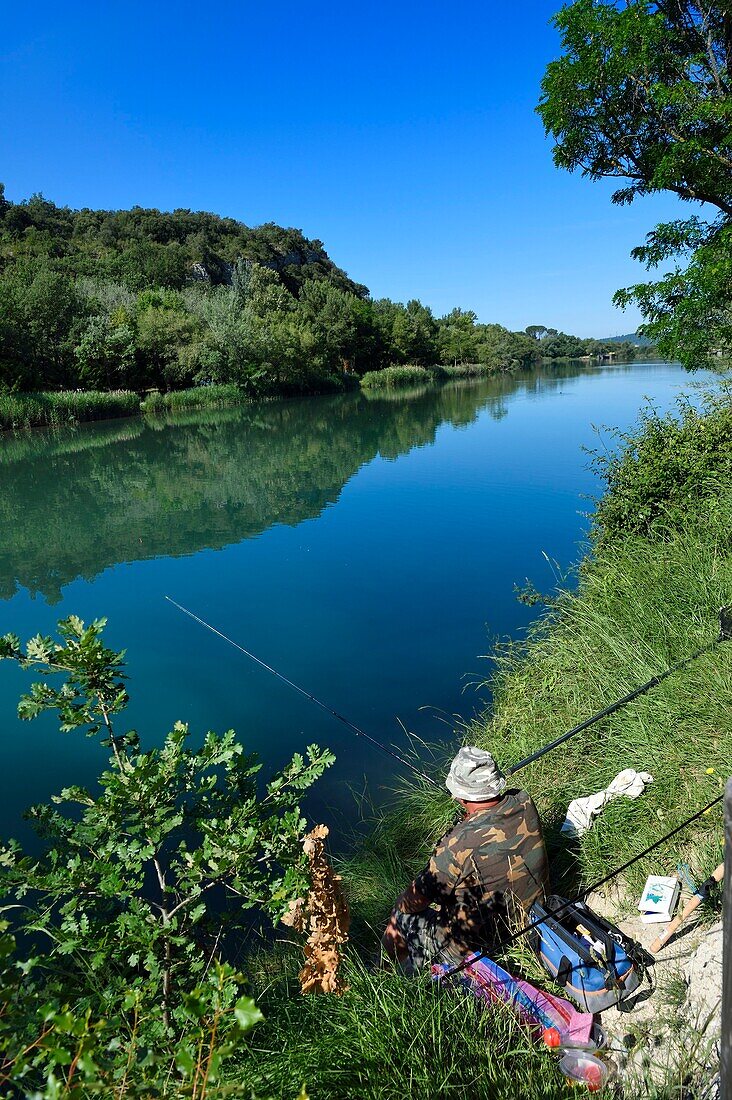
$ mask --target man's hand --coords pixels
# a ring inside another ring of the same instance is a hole
[[[387,955],[392,958],[401,961],[405,961],[407,957],[408,953],[407,945],[397,926],[395,917],[392,915],[385,929],[382,939],[382,945]]]
[[[397,898],[394,908],[408,914],[412,914],[420,912],[427,908],[430,904],[430,899],[424,896],[417,888],[413,881],[402,894]]]

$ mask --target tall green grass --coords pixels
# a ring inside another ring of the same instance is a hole
[[[30,393],[0,393],[0,430],[17,430],[41,426],[58,427],[89,421],[133,416],[141,412],[154,415],[163,413],[232,406],[250,400],[238,386],[231,384],[222,384],[197,387],[163,394],[156,392],[149,394],[142,402],[137,394],[126,391],[73,391]]]
[[[448,379],[477,377],[496,373],[495,369],[488,364],[474,363],[472,364],[435,365],[427,367],[415,365],[393,365],[384,369],[367,372],[361,377],[360,384],[364,390],[391,389],[440,382]]]
[[[434,371],[418,365],[395,365],[380,370],[367,372],[361,377],[360,384],[365,389],[393,388],[411,386],[432,381],[435,377]]]
[[[712,505],[691,513],[660,541],[634,536],[603,546],[581,571],[577,592],[561,594],[524,646],[509,647],[499,655],[493,714],[473,724],[468,736],[493,752],[508,766],[717,636],[717,608],[732,597],[732,487],[727,487]],[[630,704],[522,771],[517,778],[537,798],[551,844],[563,857],[556,862],[558,883],[567,889],[589,884],[655,841],[719,793],[732,761],[732,645],[725,643]],[[716,865],[721,843],[721,813],[717,810],[635,867],[626,875],[630,890],[635,895],[647,873],[672,873],[681,854],[702,874]],[[652,773],[654,782],[640,799],[613,801],[581,842],[569,843],[558,832],[569,801],[605,787],[618,772],[628,767]]]
[[[59,392],[19,393],[0,393],[0,430],[15,430],[41,426],[55,427],[87,421],[107,419],[134,415],[139,412],[140,402],[137,394],[126,391],[103,392],[99,391],[65,391]]]
[[[141,412],[149,414],[154,414],[210,408],[216,408],[243,403],[250,400],[241,388],[233,384],[216,384],[163,393],[155,392],[149,394],[142,403]]]
[[[576,1094],[559,1072],[556,1057],[530,1039],[528,1032],[504,1006],[482,1012],[474,998],[455,991],[438,991],[426,975],[410,981],[388,971],[370,971],[354,954],[349,954],[344,969],[350,987],[343,997],[301,997],[296,977],[297,961],[292,954],[277,952],[263,958],[253,974],[253,991],[266,1019],[237,1065],[237,1078],[257,1095],[292,1096],[302,1081],[313,1100],[392,1100],[422,1096],[431,1100],[508,1100],[566,1100]]]

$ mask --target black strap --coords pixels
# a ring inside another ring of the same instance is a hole
[[[587,968],[596,969],[602,974],[606,987],[610,989],[622,988],[615,964],[614,942],[612,949],[612,958],[603,959],[591,946],[585,947],[581,935],[566,928],[557,920],[551,916],[551,909],[543,923],[556,934],[561,941],[572,949]],[[594,924],[595,922],[589,919],[585,922],[585,913],[593,916],[587,906],[579,906],[557,895],[552,895],[547,901],[548,906],[554,899],[559,903],[557,908],[563,911],[563,915],[570,916],[573,920],[577,920],[576,913],[580,915],[583,923]],[[544,907],[535,904],[535,908],[540,914]],[[596,926],[599,933],[606,939],[603,930]],[[567,957],[563,956],[559,966]]]
[[[560,985],[565,986],[568,984],[571,977],[573,968],[567,956],[562,956],[559,965],[556,976],[556,980]]]

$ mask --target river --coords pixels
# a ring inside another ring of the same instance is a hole
[[[337,396],[265,403],[150,422],[139,419],[0,438],[0,633],[51,633],[58,618],[74,613],[86,620],[106,616],[108,645],[128,650],[131,702],[127,717],[146,745],[156,744],[177,718],[189,722],[197,738],[208,729],[235,728],[248,749],[258,751],[269,769],[312,741],[330,746],[338,757],[312,804],[314,812],[354,819],[354,791],[378,798],[395,777],[392,763],[163,600],[168,593],[375,735],[403,749],[408,745],[401,725],[429,742],[441,739],[488,701],[486,655],[495,639],[519,636],[539,611],[518,602],[513,586],[530,583],[547,592],[582,554],[592,496],[599,487],[583,448],[600,444],[592,425],[631,426],[647,396],[659,409],[669,409],[690,380],[678,364],[642,363],[590,368],[567,364],[524,375],[455,383],[407,394]],[[21,811],[73,782],[92,783],[106,754],[81,734],[60,734],[51,715],[23,724],[14,716],[18,696],[31,677],[6,661],[0,668],[0,836],[29,837]]]

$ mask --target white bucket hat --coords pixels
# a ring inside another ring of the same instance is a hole
[[[463,746],[452,762],[446,782],[446,786],[453,798],[476,802],[489,801],[497,797],[505,790],[506,780],[489,752],[474,746]]]

